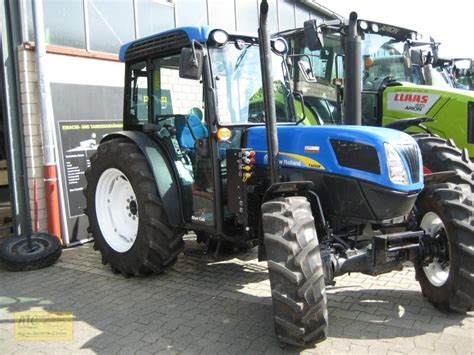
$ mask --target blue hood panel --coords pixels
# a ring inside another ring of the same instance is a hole
[[[280,166],[287,168],[295,168],[312,170],[356,178],[392,189],[406,192],[419,190],[423,188],[423,180],[404,185],[394,183],[390,181],[384,143],[390,143],[396,148],[398,144],[418,146],[413,138],[407,134],[399,131],[385,128],[361,126],[278,126],[278,132],[279,148],[280,152],[279,156]],[[378,153],[381,175],[361,170],[345,167],[338,164],[337,158],[331,144],[330,139],[344,140],[373,146]],[[268,165],[266,131],[265,127],[253,127],[248,129],[247,136],[247,148],[252,148],[257,152],[256,159],[256,165]],[[405,165],[405,170],[409,173],[409,164],[402,154],[402,160]],[[419,176],[423,176],[421,162]]]

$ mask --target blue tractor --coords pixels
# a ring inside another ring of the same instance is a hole
[[[401,268],[402,262],[411,261],[423,267],[436,259],[450,264],[447,238],[439,233],[434,236],[424,232],[416,222],[413,205],[424,188],[421,158],[417,143],[408,134],[388,129],[351,126],[317,127],[302,126],[296,116],[286,59],[287,43],[280,39],[270,40],[266,25],[267,1],[261,2],[259,38],[229,34],[222,30],[199,27],[177,28],[128,43],[121,48],[119,59],[125,63],[125,87],[123,131],[108,135],[102,140],[87,172],[87,213],[95,245],[114,272],[132,275],[158,274],[171,267],[184,247],[183,235],[190,230],[208,241],[216,240],[218,250],[221,245],[251,243],[259,247],[259,259],[268,261],[277,337],[284,343],[302,346],[323,340],[327,333],[328,318],[325,285],[334,283],[333,278],[348,272],[360,272],[375,275]]]

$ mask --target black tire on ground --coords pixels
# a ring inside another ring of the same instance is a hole
[[[96,152],[91,158],[91,167],[86,171],[87,185],[85,192],[87,203],[86,213],[89,219],[89,231],[94,237],[94,248],[102,253],[102,263],[110,265],[114,273],[122,272],[126,277],[132,275],[139,276],[160,273],[175,264],[178,254],[184,249],[184,243],[182,238],[184,231],[169,225],[157,189],[154,177],[145,156],[134,143],[125,139],[114,139],[101,144]],[[98,183],[102,174],[110,168],[117,169],[124,175],[131,185],[135,194],[137,203],[138,229],[135,240],[130,248],[124,252],[120,252],[111,247],[104,237],[98,221],[95,196]]]
[[[474,164],[470,161],[468,152],[466,149],[462,150],[457,147],[452,139],[448,140],[427,134],[416,134],[412,136],[417,142],[421,151],[424,166],[431,170],[432,172],[455,171],[459,174],[449,182],[457,183],[469,184],[473,191],[474,177]]]
[[[297,346],[305,346],[324,340],[327,335],[328,322],[327,303],[322,262],[316,231],[310,205],[305,197],[296,197],[277,198],[262,204],[262,221],[272,294],[275,325],[276,334],[281,342]]]
[[[437,307],[445,312],[452,311],[464,313],[474,308],[474,211],[472,195],[467,185],[455,185],[448,182],[427,187],[418,198],[416,203],[418,226],[424,221],[424,227],[425,231],[431,230],[430,234],[447,241],[448,257],[436,258],[434,262],[424,267],[420,265],[415,265],[416,275],[421,287],[424,296]],[[443,277],[442,271],[446,272]]]
[[[16,271],[23,271],[40,269],[54,264],[59,258],[62,252],[62,248],[58,238],[54,236],[44,233],[33,233],[31,236],[32,249],[28,249],[27,236],[11,237],[7,238],[0,243],[0,264],[4,266],[7,270]]]

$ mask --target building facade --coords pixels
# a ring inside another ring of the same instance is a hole
[[[205,25],[230,31],[257,35],[259,0],[43,0],[48,74],[51,85],[60,186],[59,191],[63,242],[67,245],[83,242],[87,237],[87,219],[84,215],[85,201],[83,194],[85,183],[84,171],[88,168],[90,154],[94,152],[101,137],[121,128],[124,68],[117,55],[120,46],[129,41],[175,27]],[[5,0],[2,11],[3,19],[2,32],[4,76],[2,87],[4,133],[10,164],[12,187],[23,188],[22,192],[25,196],[17,196],[12,191],[12,205],[25,203],[23,207],[13,206],[17,232],[26,211],[33,223],[33,229],[45,230],[47,226],[46,199],[43,181],[43,143],[41,135],[41,117],[34,45],[34,31],[32,11],[32,0]],[[311,0],[270,0],[269,27],[272,32],[303,26],[304,21],[313,18],[321,20],[334,18],[335,14]],[[21,157],[22,162],[13,161]]]

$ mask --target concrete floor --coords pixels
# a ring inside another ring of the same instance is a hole
[[[159,353],[174,354],[278,354],[282,353],[327,354],[361,354],[365,353],[388,354],[412,353],[421,354],[468,354],[474,352],[474,312],[467,315],[445,315],[434,308],[422,296],[412,268],[376,277],[355,274],[338,278],[335,286],[327,288],[330,327],[328,339],[309,349],[285,349],[280,347],[273,330],[273,318],[266,262],[258,263],[255,250],[244,254],[232,255],[215,260],[188,256],[198,247],[190,240],[186,255],[181,255],[176,265],[168,272],[162,275],[143,278],[127,278],[113,274],[107,266],[102,266],[99,253],[93,251],[91,244],[65,250],[59,262],[50,268],[22,273],[16,273],[0,270],[0,353],[62,354],[66,353],[135,354]],[[74,318],[72,331],[73,341],[36,341],[15,339],[15,313],[24,311],[72,312]]]

